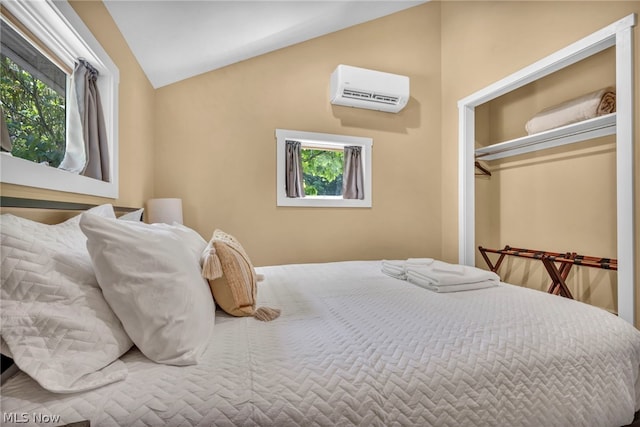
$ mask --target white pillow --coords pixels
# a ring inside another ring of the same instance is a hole
[[[117,219],[131,221],[136,221],[138,222],[142,220],[142,215],[144,211],[144,208],[140,208],[140,209],[130,212],[124,214],[119,217]]]
[[[4,352],[12,357],[17,366],[49,391],[63,393],[84,391],[126,378],[127,373],[125,365],[117,359],[131,347],[132,343],[119,321],[105,300],[96,279],[86,245],[86,238],[79,227],[79,215],[57,225],[47,225],[8,214],[0,215],[0,248],[1,260],[0,315],[1,323],[0,330]],[[115,218],[111,205],[103,205],[89,211]]]
[[[49,230],[55,230],[51,233],[47,232],[48,239],[65,240],[67,245],[71,245],[75,247],[82,248],[86,248],[86,238],[79,228],[79,224],[80,214],[76,215],[65,222],[50,226],[17,217],[8,214],[2,217],[8,220],[22,222],[27,230],[31,228]],[[115,218],[115,212],[112,204],[103,204],[92,208],[87,211],[96,215],[109,218]],[[0,334],[0,353],[8,357],[13,358],[11,351]],[[11,227],[11,223],[7,223],[7,227]]]
[[[201,265],[200,261],[203,250],[208,244],[201,235],[194,230],[174,221],[173,224],[169,225],[162,223],[149,224],[152,228],[168,229],[179,235],[181,239],[184,243]]]
[[[108,218],[114,218],[116,217],[114,209],[111,204],[104,204],[102,205],[96,206],[86,211],[95,215]],[[80,213],[69,220],[77,224],[80,218]]]
[[[196,364],[207,346],[213,330],[215,315],[215,306],[207,282],[201,275],[199,260],[189,242],[195,232],[183,226],[178,227],[165,224],[148,224],[102,218],[91,214],[83,214],[79,225],[88,238],[87,245],[99,283],[105,298],[121,321],[132,340],[145,355],[155,362],[176,365]],[[201,237],[200,254],[206,243]]]

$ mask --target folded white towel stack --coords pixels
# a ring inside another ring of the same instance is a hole
[[[429,281],[435,286],[459,285],[460,284],[473,283],[485,281],[494,281],[499,282],[499,277],[496,273],[474,267],[446,263],[441,261],[435,261],[429,266],[411,266],[407,267],[407,273],[411,273],[415,277]]]
[[[392,277],[403,280],[406,280],[405,261],[397,260],[382,260],[382,272]]]
[[[476,289],[480,289],[499,285],[500,280],[498,275],[492,272],[473,267],[446,263],[441,261],[434,261],[430,266],[408,266],[406,276],[409,282],[428,289],[438,292],[453,292]]]
[[[486,288],[499,285],[500,277],[493,272],[473,267],[448,263],[428,258],[410,258],[406,260],[383,260],[381,269],[383,273],[395,278],[407,281],[418,286],[437,292],[454,292]]]
[[[428,284],[419,284],[408,280],[412,283],[424,288],[438,293],[457,292],[473,290],[488,288],[498,286],[498,284],[490,281],[471,283],[457,285],[439,286],[435,286]]]
[[[392,277],[402,280],[407,280],[407,269],[411,267],[428,266],[435,261],[430,258],[410,258],[406,260],[382,260],[382,272]]]

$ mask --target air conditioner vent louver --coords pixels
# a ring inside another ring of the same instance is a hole
[[[379,102],[381,102],[394,105],[398,103],[399,99],[398,97],[374,94],[373,99]]]
[[[344,89],[342,94],[344,98],[359,99],[364,99],[372,101],[377,102],[393,105],[397,105],[399,101],[398,97],[391,96],[378,94],[373,94],[369,92],[360,91],[348,89]]]
[[[371,99],[373,94],[369,93],[360,91],[351,90],[346,88],[343,92],[343,96],[350,98],[359,99]]]
[[[397,113],[405,107],[409,99],[409,77],[344,65],[339,65],[331,75],[331,104]]]

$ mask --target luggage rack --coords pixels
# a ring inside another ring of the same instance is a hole
[[[552,280],[547,292],[573,299],[573,297],[565,282],[573,265],[583,266],[617,271],[618,267],[617,263],[617,259],[603,258],[581,255],[574,252],[568,252],[562,253],[520,248],[514,248],[507,245],[502,249],[491,249],[480,246],[478,248],[483,258],[488,265],[492,272],[497,272],[503,261],[506,256],[513,256],[532,259],[540,259]],[[500,255],[496,262],[492,263],[487,253],[494,253]]]

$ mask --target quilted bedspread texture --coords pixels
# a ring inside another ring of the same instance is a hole
[[[348,262],[264,267],[257,270],[266,277],[258,289],[259,304],[283,309],[281,317],[269,323],[217,313],[213,337],[202,364],[183,367],[154,364],[134,348],[121,358],[128,368],[128,378],[91,391],[73,394],[56,394],[45,391],[22,372],[2,385],[2,412],[59,415],[61,424],[90,419],[92,426],[530,426],[605,426],[618,427],[630,423],[639,406],[640,332],[610,313],[575,301],[506,284],[494,288],[454,293],[438,294],[381,274],[379,261]]]

